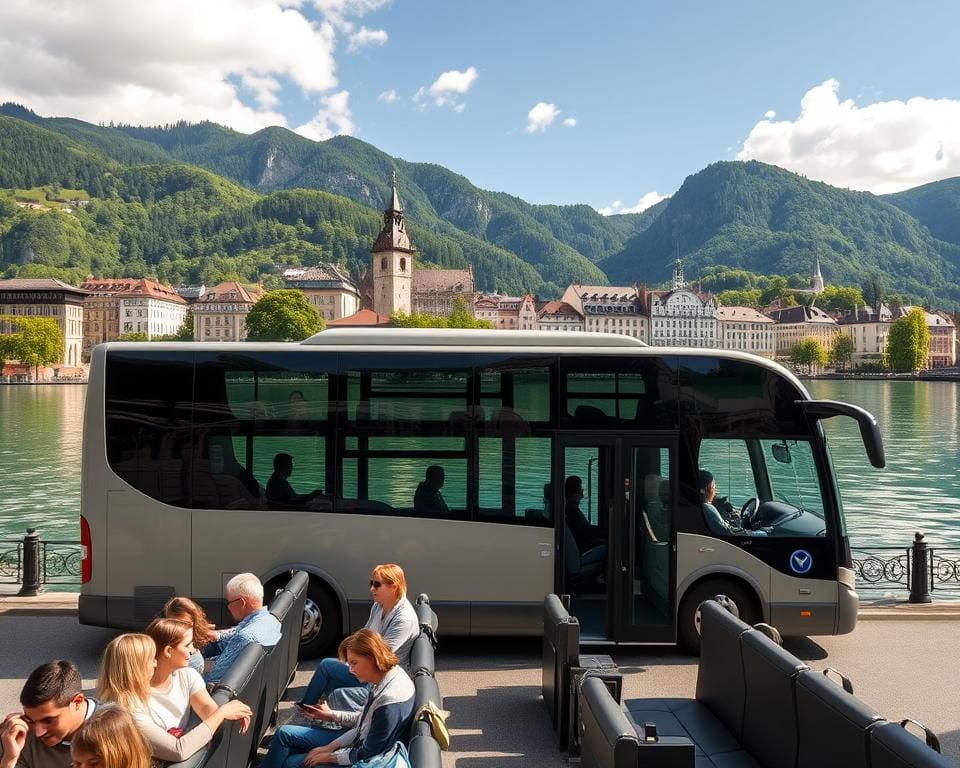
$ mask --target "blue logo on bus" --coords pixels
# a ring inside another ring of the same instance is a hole
[[[801,575],[809,572],[813,564],[813,559],[811,555],[808,551],[802,549],[798,549],[791,554],[789,560],[789,565],[794,572]]]

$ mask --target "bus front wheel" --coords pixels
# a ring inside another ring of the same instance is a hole
[[[700,625],[699,606],[705,600],[717,598],[724,606],[750,626],[762,620],[756,599],[751,590],[733,579],[708,579],[692,587],[683,598],[678,615],[678,643],[686,650],[695,656],[700,654]]]
[[[302,622],[299,656],[303,659],[318,657],[331,649],[340,634],[340,616],[336,601],[329,587],[312,577],[308,587]]]

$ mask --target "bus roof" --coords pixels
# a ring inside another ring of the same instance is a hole
[[[378,344],[383,343],[402,346],[513,347],[621,348],[647,347],[646,343],[629,336],[601,333],[575,333],[559,331],[538,331],[475,329],[389,328],[334,328],[318,332],[300,343],[306,345],[337,346]]]

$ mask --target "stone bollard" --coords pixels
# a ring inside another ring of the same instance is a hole
[[[22,586],[18,593],[19,597],[34,597],[44,590],[41,581],[40,545],[40,537],[34,528],[28,528],[23,541],[22,570]]]
[[[911,564],[910,591],[908,602],[913,603],[928,603],[932,601],[929,590],[929,553],[928,546],[924,539],[924,534],[916,531],[911,553]]]

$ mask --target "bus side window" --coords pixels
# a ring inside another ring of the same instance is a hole
[[[550,497],[552,450],[552,439],[545,437],[515,437],[508,432],[501,437],[483,437],[479,439],[479,497],[478,518],[495,522],[506,521],[545,526],[552,524],[555,505]]]

